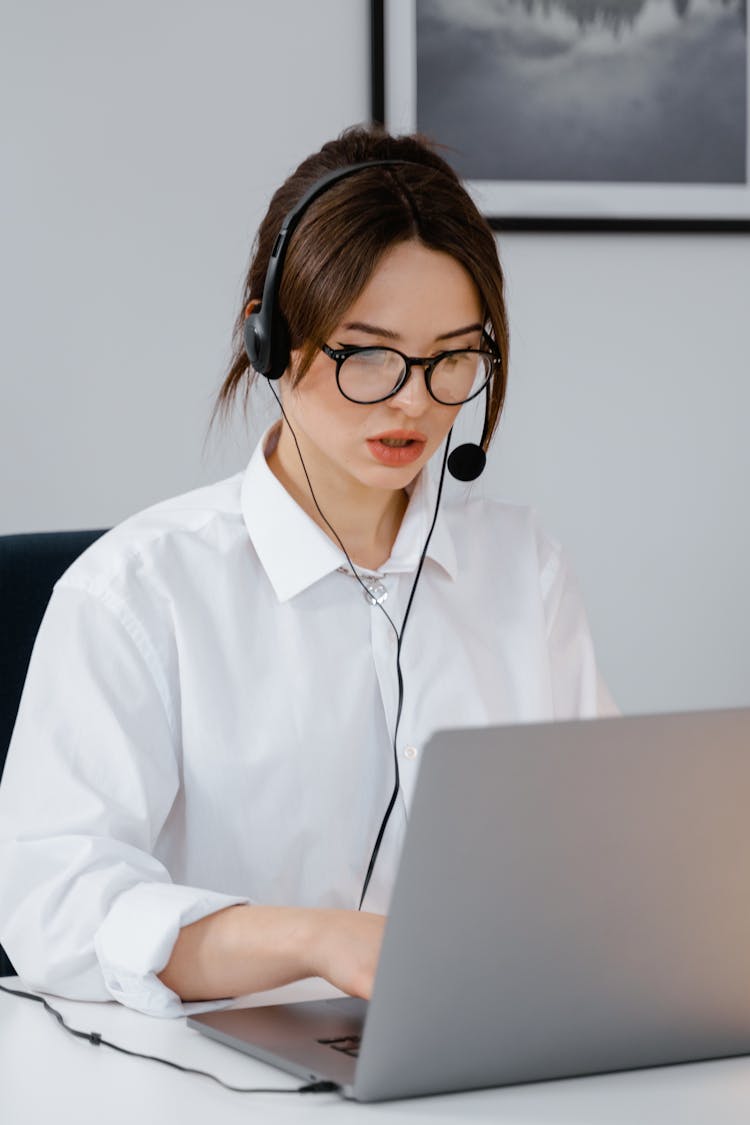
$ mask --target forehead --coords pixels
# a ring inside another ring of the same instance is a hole
[[[396,245],[385,253],[362,291],[342,317],[342,322],[355,321],[376,325],[405,338],[417,335],[432,340],[458,327],[481,320],[482,304],[478,288],[463,265],[446,253],[428,248],[415,240]]]

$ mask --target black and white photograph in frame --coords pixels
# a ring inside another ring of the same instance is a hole
[[[418,131],[447,147],[442,150],[494,225],[508,229],[624,228],[750,231],[750,212],[747,0],[373,0],[373,117],[395,132]]]

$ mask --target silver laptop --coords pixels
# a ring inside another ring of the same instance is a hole
[[[187,1020],[203,1033],[308,1080],[333,1080],[347,1097],[370,1101],[750,1053],[750,709],[440,732],[425,747],[371,1001],[333,1000],[207,1013]]]

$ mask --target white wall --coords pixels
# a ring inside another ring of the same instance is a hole
[[[571,236],[506,238],[503,253],[510,280],[510,306],[513,329],[511,389],[492,480],[495,490],[535,503],[571,555],[584,589],[603,666],[620,705],[629,711],[750,703],[750,598],[747,575],[750,556],[750,446],[747,439],[750,414],[750,237]]]
[[[148,503],[240,468],[250,445],[241,426],[202,450],[212,396],[222,377],[252,235],[273,189],[303,156],[348,124],[367,119],[369,105],[368,0],[218,0],[213,2],[54,0],[5,1],[0,32],[0,87],[4,193],[0,295],[3,311],[0,431],[0,532],[109,525]],[[569,551],[584,588],[605,672],[620,703],[628,711],[750,702],[750,604],[745,580],[750,544],[746,491],[750,468],[746,431],[750,408],[747,313],[750,284],[750,240],[746,237],[512,235],[502,239],[513,329],[513,360],[507,413],[484,485],[487,493],[533,503]]]
[[[367,3],[344,0],[128,0],[5,1],[0,19],[0,103],[3,107],[2,239],[0,297],[3,307],[0,532],[107,525],[156,500],[235,470],[245,458],[247,444],[240,436],[201,452],[213,395],[222,378],[252,239],[272,192],[306,154],[369,112]]]

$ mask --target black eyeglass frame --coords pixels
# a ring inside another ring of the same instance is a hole
[[[333,349],[325,343],[321,344],[321,351],[336,362],[336,380],[339,391],[346,399],[359,405],[373,405],[387,400],[397,394],[409,379],[413,365],[422,368],[428,393],[439,405],[459,406],[471,401],[485,389],[496,372],[501,357],[492,338],[483,330],[483,338],[491,350],[464,348],[447,350],[430,357],[411,357],[393,347],[380,345],[352,345],[337,349]],[[391,391],[380,398],[364,402],[352,398],[342,389],[340,381],[340,371],[344,361],[352,355],[375,350],[393,352],[401,357],[405,365],[403,374]],[[437,397],[432,391],[431,382],[433,370],[441,360],[454,354],[463,354],[468,353],[487,357],[491,361],[486,380],[469,397],[458,402],[445,402]]]

